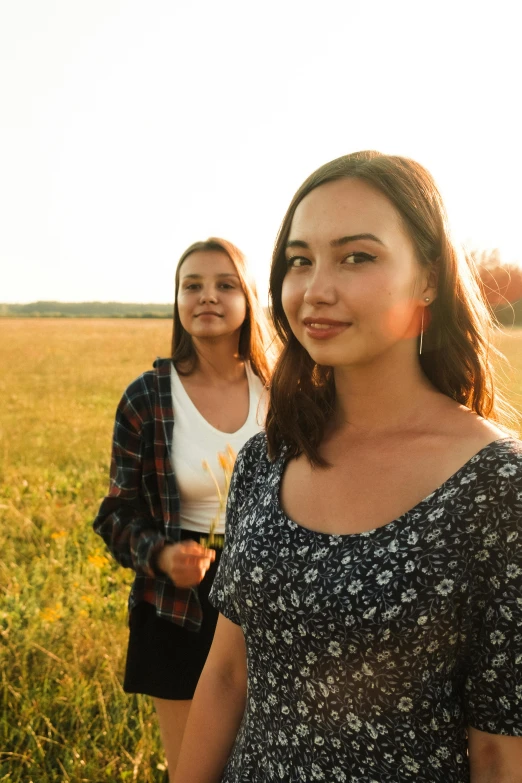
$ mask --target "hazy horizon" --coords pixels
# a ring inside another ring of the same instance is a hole
[[[126,300],[106,299],[108,300],[96,299],[73,300],[57,299],[53,298],[51,299],[33,299],[26,301],[10,301],[6,300],[0,301],[0,305],[18,305],[23,306],[40,303],[75,304],[138,304],[141,306],[151,305],[158,306],[173,306],[173,302],[165,301],[158,301],[154,302],[150,301]]]

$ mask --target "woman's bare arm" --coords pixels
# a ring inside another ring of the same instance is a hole
[[[469,756],[471,775],[471,783],[522,783],[522,737],[495,735],[468,727]]]
[[[240,627],[220,614],[212,646],[196,690],[188,719],[178,763],[173,783],[219,783],[244,713],[247,687],[246,649],[243,633]]]

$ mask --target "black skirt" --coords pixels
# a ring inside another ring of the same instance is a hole
[[[133,608],[129,620],[130,633],[123,688],[128,693],[139,693],[165,699],[188,700],[192,698],[211,645],[219,613],[207,600],[221,555],[221,550],[217,550],[215,559],[197,589],[203,613],[202,628],[196,632],[187,630],[183,627],[157,616],[155,607],[144,600]],[[182,539],[193,538],[199,541],[199,535],[190,531],[182,531]]]

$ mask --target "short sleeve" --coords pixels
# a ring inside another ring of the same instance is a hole
[[[522,736],[522,451],[501,460],[492,470],[497,474],[491,483],[486,501],[489,508],[481,528],[479,545],[474,553],[475,567],[472,613],[472,627],[468,674],[465,686],[465,706],[468,725],[487,733]]]
[[[228,619],[235,623],[240,625],[240,619],[237,604],[235,600],[235,586],[233,578],[234,561],[242,552],[240,523],[242,515],[254,502],[253,493],[260,464],[266,459],[266,437],[264,433],[259,433],[249,440],[239,452],[235,464],[228,495],[224,546],[220,562],[209,597],[210,601],[214,607]]]

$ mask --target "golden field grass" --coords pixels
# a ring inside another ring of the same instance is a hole
[[[109,560],[102,541],[92,531],[91,523],[107,484],[114,409],[126,384],[149,366],[156,355],[169,355],[170,320],[4,320],[0,321],[0,572],[0,661],[1,691],[0,734],[0,781],[44,783],[52,781],[162,781],[164,762],[149,699],[124,695],[120,685],[126,640],[126,599],[132,575]]]
[[[169,355],[170,320],[0,319],[0,662],[0,780],[15,783],[161,781],[164,777],[164,761],[150,700],[123,694],[121,683],[126,641],[126,602],[132,574],[113,563],[90,526],[107,487],[111,434],[115,408],[123,388],[159,355]],[[512,403],[522,412],[522,330],[511,330],[499,338],[499,346],[509,358],[513,368],[505,375]]]

